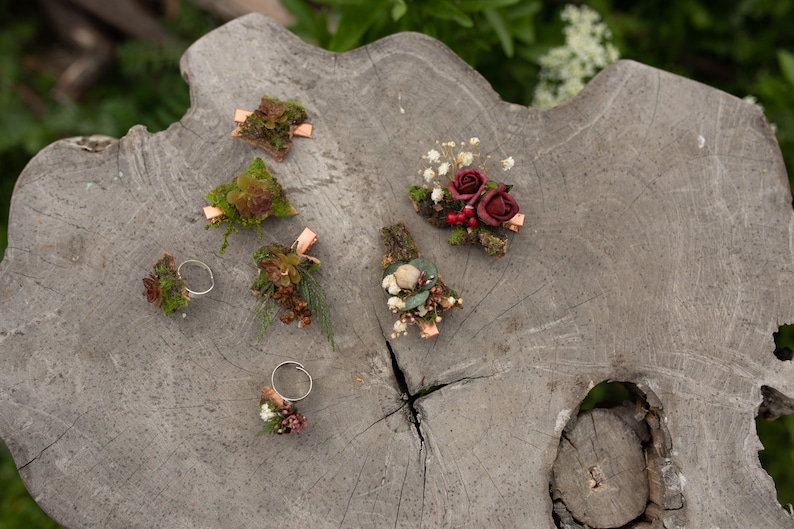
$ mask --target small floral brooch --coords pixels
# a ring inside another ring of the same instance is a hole
[[[234,177],[230,182],[222,184],[211,191],[205,196],[211,205],[203,208],[209,224],[204,228],[217,227],[225,223],[229,224],[224,233],[220,253],[224,253],[229,244],[228,236],[239,231],[237,227],[248,228],[256,227],[258,236],[261,240],[261,222],[271,216],[283,217],[297,215],[296,211],[287,198],[280,184],[268,170],[263,160],[256,157],[242,174]]]
[[[383,271],[382,286],[389,296],[387,304],[392,313],[398,315],[391,337],[396,338],[401,334],[407,335],[407,326],[413,324],[419,326],[422,338],[430,338],[439,334],[437,323],[442,320],[441,314],[449,309],[462,307],[463,301],[455,291],[446,286],[438,273],[436,265],[430,261],[421,257],[417,247],[405,225],[401,222],[395,225],[381,229],[380,234],[387,252],[381,263]]]
[[[260,436],[266,434],[289,434],[291,433],[299,435],[301,431],[306,425],[307,421],[306,417],[299,413],[296,407],[290,402],[284,399],[272,387],[264,386],[261,391],[261,398],[259,406],[260,412],[260,416],[264,423],[263,428],[255,435]]]
[[[430,223],[438,227],[454,227],[448,242],[453,245],[481,244],[490,256],[501,257],[506,254],[509,231],[518,231],[523,223],[524,215],[519,213],[518,203],[510,193],[512,186],[489,179],[487,165],[489,156],[483,157],[478,150],[480,140],[475,137],[466,142],[436,142],[440,150],[432,149],[422,156],[423,168],[419,171],[426,183],[422,185],[412,185],[409,189],[409,195],[417,212]],[[502,171],[509,171],[514,165],[513,157],[509,157],[501,161]]]
[[[241,138],[252,145],[262,148],[280,162],[291,148],[293,135],[310,137],[312,129],[310,124],[305,123],[308,116],[304,107],[294,100],[284,101],[265,95],[260,99],[260,106],[253,111],[248,111],[237,109],[235,115],[236,128],[232,132],[232,136]]]
[[[190,299],[185,281],[181,277],[172,254],[165,252],[163,256],[155,263],[153,272],[147,277],[143,279],[144,289],[143,294],[149,302],[162,309],[164,315],[169,315],[189,303]]]
[[[279,318],[282,323],[290,324],[297,320],[300,328],[310,324],[313,318],[318,319],[329,342],[334,346],[333,333],[329,309],[324,290],[312,274],[316,270],[320,267],[320,261],[306,254],[317,239],[313,231],[307,228],[289,247],[274,243],[260,248],[253,253],[252,257],[258,268],[258,273],[251,287],[251,291],[260,300],[256,311],[260,324],[260,339],[273,322],[277,310],[280,306],[284,310]]]

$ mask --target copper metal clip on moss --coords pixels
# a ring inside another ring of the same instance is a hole
[[[289,247],[276,242],[262,247],[253,253],[252,257],[259,271],[250,289],[259,300],[256,313],[260,323],[260,339],[273,322],[278,308],[282,308],[283,312],[279,319],[287,325],[297,321],[300,328],[310,324],[313,318],[320,320],[321,328],[334,349],[335,348],[329,308],[326,299],[325,292],[312,273],[320,267],[320,261],[306,254],[317,240],[316,234],[307,227]]]
[[[262,239],[260,222],[271,216],[282,217],[297,215],[297,211],[290,203],[280,184],[268,170],[263,160],[256,157],[242,174],[235,177],[229,182],[216,187],[205,196],[211,205],[204,208],[204,212],[209,224],[204,228],[217,227],[226,222],[227,227],[223,235],[223,242],[219,252],[224,253],[229,244],[228,237],[232,232],[238,233],[238,227],[247,228],[256,227],[258,239]]]
[[[260,101],[260,106],[253,111],[236,109],[234,120],[237,127],[231,132],[232,136],[241,138],[252,145],[262,148],[280,162],[291,148],[293,136],[311,137],[312,125],[305,123],[308,116],[303,106],[294,100],[284,101],[264,95]]]
[[[524,215],[519,212],[519,207],[515,199],[510,193],[512,186],[489,179],[487,166],[488,156],[483,157],[478,150],[480,140],[475,137],[466,142],[435,142],[440,150],[432,149],[422,156],[423,167],[419,172],[427,182],[423,186],[412,185],[409,189],[409,196],[417,212],[435,227],[454,227],[448,242],[453,245],[480,244],[490,256],[501,257],[507,252],[508,235],[510,231],[518,232],[524,221]],[[509,171],[514,165],[513,157],[509,157],[501,161],[502,171]]]
[[[165,251],[163,256],[154,264],[153,271],[149,276],[143,279],[144,289],[143,295],[149,302],[162,309],[164,315],[169,315],[187,304],[191,301],[189,294],[202,295],[212,290],[214,286],[214,277],[211,269],[205,263],[192,259],[183,262],[177,267],[173,255]],[[201,269],[203,273],[207,273],[209,278],[209,287],[199,291],[188,288],[179,271],[186,265]]]
[[[383,270],[382,286],[390,296],[387,302],[389,309],[399,316],[393,327],[392,339],[402,334],[407,335],[407,326],[413,324],[419,326],[422,338],[430,338],[439,334],[437,323],[441,322],[443,312],[453,308],[462,308],[463,301],[455,291],[446,286],[439,274],[436,265],[430,261],[421,257],[418,247],[404,224],[401,222],[395,225],[381,229],[380,234],[386,250],[381,266]]]

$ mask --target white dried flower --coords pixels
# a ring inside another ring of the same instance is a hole
[[[277,415],[277,413],[271,410],[270,406],[266,403],[262,403],[260,406],[260,416],[263,421],[266,422]]]
[[[432,170],[434,169],[428,168],[424,170],[423,176],[425,180],[429,183],[432,182],[436,175],[435,171]]]
[[[454,306],[456,304],[457,300],[454,296],[450,296],[448,299],[448,302],[450,306]]]
[[[390,310],[402,310],[405,308],[405,304],[403,300],[396,296],[393,296],[388,299],[387,304]]]
[[[469,144],[472,146],[477,146],[481,143],[480,142],[479,138],[475,137],[473,137],[469,140]]]
[[[501,161],[501,166],[502,164],[503,171],[507,171],[511,169],[514,165],[515,164],[514,160],[511,155],[508,158]]]
[[[438,168],[438,174],[441,176],[446,176],[448,173],[451,166],[448,162],[443,162],[445,163],[440,164]]]
[[[387,290],[389,294],[393,295],[397,295],[401,289],[397,284],[396,279],[394,274],[390,274],[385,276],[382,282],[382,287]]]
[[[417,314],[419,317],[423,317],[427,314],[428,310],[426,306],[424,305],[420,305],[422,306],[417,307]]]
[[[396,333],[407,333],[407,324],[401,320],[397,320],[394,324],[393,329]]]
[[[439,152],[434,149],[430,150],[426,155],[427,160],[432,163],[436,163],[440,161],[440,156]]]
[[[473,162],[473,153],[468,151],[464,152],[460,152],[456,158],[456,163],[462,167],[466,167],[470,166]]]
[[[438,204],[444,197],[444,193],[442,188],[437,187],[435,188],[434,188],[431,194],[431,198],[435,204]]]

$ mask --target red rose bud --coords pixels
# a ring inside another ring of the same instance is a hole
[[[519,206],[513,197],[506,191],[506,187],[504,183],[498,183],[497,187],[487,191],[477,205],[477,216],[485,223],[492,226],[497,226],[506,221],[509,220],[519,212]]]
[[[475,204],[479,198],[488,181],[487,177],[477,169],[469,168],[465,169],[460,169],[456,171],[454,181],[447,182],[447,188],[454,199],[465,201],[470,205]]]

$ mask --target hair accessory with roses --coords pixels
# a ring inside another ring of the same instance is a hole
[[[404,224],[401,222],[395,225],[381,229],[380,234],[387,252],[381,263],[383,270],[382,288],[389,294],[387,304],[392,313],[397,314],[398,318],[393,327],[392,338],[396,338],[401,334],[407,335],[407,325],[418,325],[422,338],[430,338],[439,334],[437,325],[442,319],[441,314],[448,309],[461,308],[463,301],[454,290],[447,287],[439,275],[435,264],[421,257],[417,246]]]
[[[424,168],[418,172],[424,176],[426,185],[412,185],[409,189],[409,195],[417,212],[430,223],[438,227],[454,227],[449,239],[450,244],[456,245],[480,243],[489,255],[501,257],[506,253],[509,231],[518,231],[523,223],[524,215],[519,213],[518,203],[510,193],[512,186],[489,179],[486,163],[490,156],[483,157],[478,150],[480,140],[475,137],[466,142],[435,142],[440,150],[432,149],[422,156]],[[513,157],[509,157],[501,161],[502,171],[509,171],[514,165]],[[446,180],[443,185],[439,179]]]

